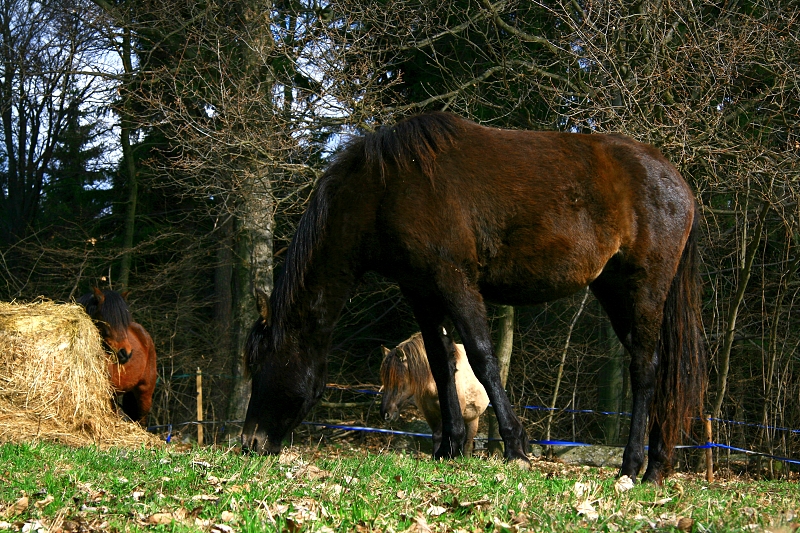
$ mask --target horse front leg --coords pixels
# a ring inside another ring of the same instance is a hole
[[[476,288],[470,287],[466,282],[458,283],[460,289],[450,293],[448,300],[448,311],[462,339],[470,365],[475,375],[484,387],[494,408],[498,423],[499,432],[504,442],[506,461],[515,462],[526,468],[530,468],[530,461],[527,455],[528,443],[526,431],[516,415],[501,383],[499,369],[493,351],[490,330],[482,297]]]
[[[439,305],[430,299],[417,297],[407,294],[420,327],[431,372],[437,387],[441,418],[441,437],[434,453],[436,459],[456,457],[462,455],[466,432],[455,383],[455,361],[449,352],[453,342],[443,333],[444,313]]]

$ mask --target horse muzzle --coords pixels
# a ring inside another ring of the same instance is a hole
[[[396,421],[399,417],[399,410],[395,409],[391,409],[387,410],[381,409],[381,413],[383,417],[386,422],[392,422]]]
[[[271,455],[273,456],[280,455],[282,447],[280,443],[274,445],[266,435],[257,432],[249,435],[242,434],[241,438],[242,454],[247,455],[262,455],[266,456]]]
[[[123,348],[118,350],[116,354],[118,364],[125,364],[130,360],[132,356],[132,352],[131,352]]]

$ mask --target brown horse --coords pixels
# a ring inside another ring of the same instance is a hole
[[[433,433],[433,449],[435,454],[440,445],[442,434],[442,419],[437,388],[428,361],[421,333],[416,333],[392,350],[382,347],[384,357],[381,367],[382,393],[381,415],[388,421],[396,420],[399,415],[400,406],[412,397],[425,418]],[[466,436],[463,455],[472,456],[474,439],[478,429],[479,419],[489,404],[489,399],[484,388],[477,379],[468,363],[463,344],[453,344],[450,352],[455,364],[455,382],[460,408],[466,428]]]
[[[484,127],[447,113],[419,115],[349,141],[319,180],[288,251],[283,271],[250,334],[246,352],[253,377],[252,392],[241,439],[244,452],[279,453],[283,440],[317,402],[325,387],[327,353],[335,323],[356,281],[370,269],[395,280],[410,304],[420,327],[442,407],[442,441],[435,457],[451,457],[461,454],[466,436],[442,325],[449,318],[463,340],[472,369],[486,389],[495,411],[507,458],[528,465],[526,433],[501,385],[484,301],[522,306],[564,297],[588,285],[608,315],[617,335],[631,356],[632,420],[620,474],[635,478],[643,465],[645,440],[649,429],[649,460],[644,479],[658,483],[670,469],[674,448],[693,415],[700,413],[707,376],[701,336],[696,207],[691,189],[677,171],[656,149],[622,136],[503,130]]]
[[[157,377],[156,355],[154,343],[147,331],[139,324],[133,321],[131,313],[126,301],[128,292],[120,293],[110,290],[102,291],[95,287],[92,293],[85,294],[77,300],[85,309],[96,325],[109,352],[108,369],[111,382],[115,392],[122,395],[122,411],[132,420],[144,426],[152,404],[152,396],[155,388]]]

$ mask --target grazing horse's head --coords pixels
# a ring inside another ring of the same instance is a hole
[[[386,421],[395,421],[399,416],[399,412],[402,404],[426,388],[431,381],[432,377],[424,349],[424,345],[421,335],[418,333],[391,350],[382,347],[384,358],[381,367],[382,392],[381,415]]]
[[[97,327],[105,344],[110,352],[114,354],[119,364],[126,364],[132,356],[132,345],[128,337],[128,328],[132,321],[132,316],[126,301],[128,292],[120,293],[110,290],[101,291],[97,288],[93,288],[93,292],[80,297],[77,302],[85,308],[87,313],[92,319]]]
[[[283,441],[317,402],[324,392],[326,373],[325,357],[319,355],[314,346],[301,346],[298,338],[290,334],[276,341],[276,333],[273,328],[270,299],[266,294],[259,290],[257,301],[260,317],[250,332],[245,350],[248,368],[252,376],[252,391],[241,436],[242,452],[276,456],[280,453]]]

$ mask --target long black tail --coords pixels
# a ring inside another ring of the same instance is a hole
[[[702,416],[704,397],[707,384],[707,366],[706,353],[702,338],[701,287],[699,275],[698,230],[698,218],[695,210],[695,219],[665,304],[659,344],[659,357],[660,361],[650,419],[651,423],[659,424],[669,465],[671,465],[674,447],[679,443],[682,431],[688,431],[693,416]]]

